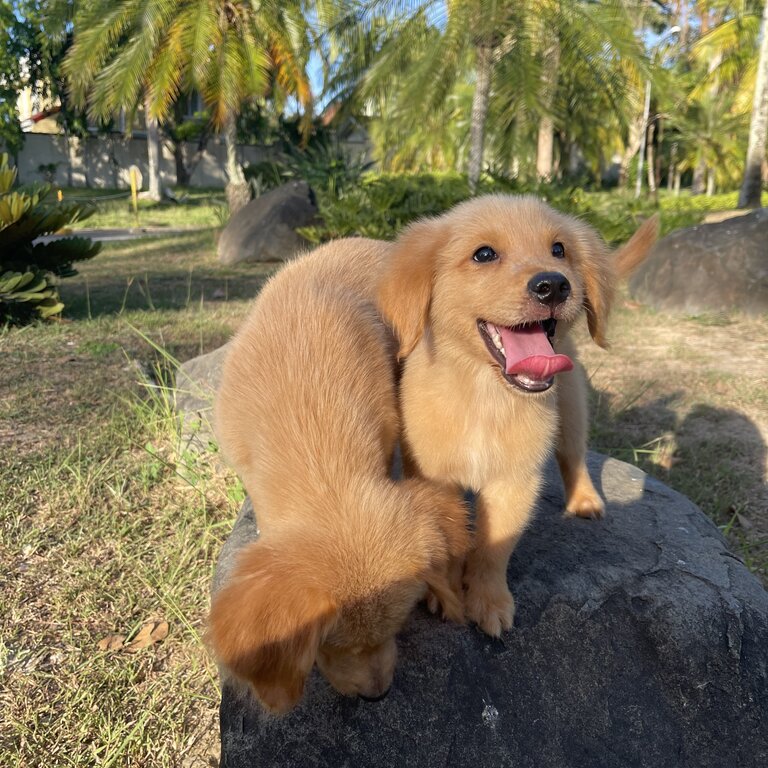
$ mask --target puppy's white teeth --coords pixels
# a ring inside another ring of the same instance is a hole
[[[503,352],[503,346],[500,334],[497,332],[491,337],[495,347],[499,350]]]

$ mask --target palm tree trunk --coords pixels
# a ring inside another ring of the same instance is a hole
[[[738,202],[738,208],[760,207],[761,202],[762,174],[762,166],[765,158],[768,133],[768,1],[764,6],[761,27],[762,40],[759,57],[751,120],[745,171]]]
[[[630,163],[642,146],[644,115],[640,112],[632,121],[629,126],[629,133],[626,146],[620,162],[618,184],[619,188],[625,188],[629,180],[629,171]]]
[[[226,187],[226,193],[230,214],[233,215],[247,204],[250,198],[250,189],[246,181],[241,167],[238,161],[236,141],[237,137],[236,122],[236,115],[231,115],[225,122],[223,134],[226,148],[226,171],[228,179]]]
[[[655,170],[654,147],[655,125],[655,121],[651,121],[648,128],[648,135],[646,152],[647,166],[647,176],[649,192],[656,200],[657,197],[657,190]]]
[[[148,160],[148,178],[149,190],[148,195],[151,200],[158,201],[161,199],[160,162],[160,144],[159,129],[157,119],[150,116],[150,109],[149,98],[145,102],[145,114]]]
[[[489,106],[493,56],[493,47],[484,41],[477,45],[476,56],[476,84],[472,104],[470,132],[470,143],[468,163],[468,179],[470,192],[474,193],[478,183],[482,167],[485,132],[485,126]]]
[[[647,141],[648,126],[650,111],[651,87],[651,82],[649,78],[646,82],[643,118],[642,129],[640,143],[635,191],[635,198],[639,198],[642,190],[642,185],[643,163]]]
[[[692,195],[702,195],[705,191],[705,183],[707,167],[705,160],[701,158],[694,169],[693,173],[691,191]]]
[[[536,162],[537,176],[540,181],[551,181],[553,169],[554,123],[551,111],[558,80],[560,55],[560,41],[556,36],[554,42],[544,54],[544,66],[542,74],[543,102],[544,114],[540,117],[537,142],[537,158]]]

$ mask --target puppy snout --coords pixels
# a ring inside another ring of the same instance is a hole
[[[561,273],[557,272],[541,272],[533,276],[529,281],[527,285],[529,293],[540,303],[554,308],[565,301],[570,294],[571,290],[570,284],[566,277]]]

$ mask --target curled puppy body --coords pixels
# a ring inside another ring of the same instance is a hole
[[[375,699],[386,693],[391,683],[396,657],[395,637],[415,604],[428,590],[440,600],[445,617],[463,621],[461,566],[468,543],[464,507],[454,492],[420,478],[394,483],[388,473],[399,430],[393,340],[374,305],[376,279],[387,245],[361,238],[330,243],[284,267],[264,288],[228,351],[215,404],[215,430],[224,454],[240,476],[257,511],[261,537],[244,551],[228,584],[213,598],[208,638],[224,671],[250,684],[261,702],[272,712],[287,712],[299,701],[313,663],[340,693]]]
[[[614,255],[591,227],[532,198],[499,195],[471,199],[441,216],[412,224],[394,244],[378,292],[378,305],[400,340],[400,356],[406,358],[400,387],[406,449],[420,476],[458,485],[478,493],[476,532],[465,575],[467,615],[489,634],[496,635],[512,626],[515,605],[505,579],[509,557],[527,524],[540,488],[544,462],[555,448],[566,492],[566,514],[599,518],[605,508],[588,475],[585,460],[587,423],[585,378],[567,332],[585,314],[592,340],[605,347],[606,324],[616,283],[643,259],[656,237],[657,221],[649,219],[620,251]]]

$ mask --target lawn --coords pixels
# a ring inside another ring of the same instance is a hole
[[[213,256],[215,231],[209,229],[174,238],[156,238],[110,245],[61,286],[66,309],[60,322],[0,332],[0,507],[2,579],[0,589],[3,728],[0,732],[0,765],[209,766],[217,756],[217,677],[202,640],[212,566],[242,499],[242,487],[214,457],[189,452],[180,442],[177,422],[157,387],[172,376],[173,363],[219,347],[232,333],[269,271],[269,267],[221,267]],[[768,430],[768,317],[748,320],[737,315],[673,319],[623,299],[615,311],[610,352],[598,351],[583,332],[582,356],[590,375],[593,412],[592,447],[639,465],[691,497],[725,530],[736,552],[765,580],[768,566],[768,496],[765,483]],[[156,636],[130,646],[142,628],[155,626]]]
[[[209,228],[221,226],[227,214],[223,190],[196,189],[176,190],[177,202],[166,199],[158,203],[144,199],[138,200],[138,216],[133,212],[129,190],[72,188],[62,190],[63,199],[70,202],[79,201],[89,204],[95,209],[93,215],[74,224],[72,229],[93,228]],[[52,191],[51,200],[56,195]]]

